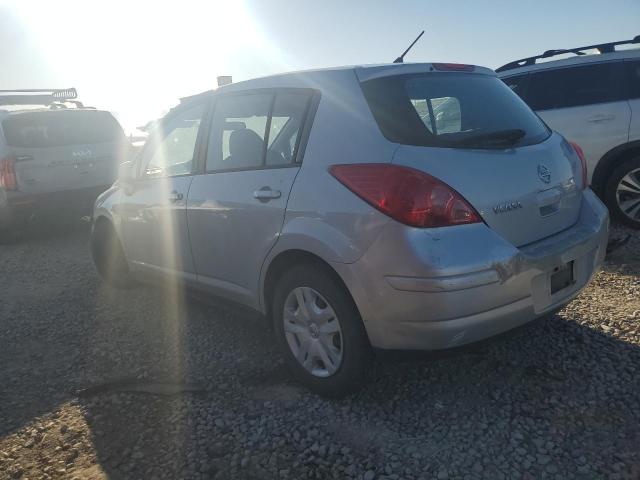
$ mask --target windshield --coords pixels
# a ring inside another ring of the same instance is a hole
[[[362,83],[363,91],[373,114],[383,134],[391,141],[411,145],[461,148],[500,148],[529,145],[543,141],[550,135],[550,131],[522,100],[496,77],[478,74],[437,72],[423,74],[399,75],[371,80]]]
[[[124,140],[124,133],[121,126],[109,112],[89,110],[80,111],[74,110],[69,111],[31,112],[21,113],[9,116],[2,123],[4,134],[8,145],[15,147],[31,148],[36,147],[52,147],[113,142],[118,142]]]

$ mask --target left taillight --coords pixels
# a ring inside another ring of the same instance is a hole
[[[4,188],[6,190],[17,190],[17,180],[15,168],[15,158],[12,154],[1,159],[0,160],[0,188]]]
[[[581,189],[585,189],[588,185],[587,184],[587,168],[586,159],[583,151],[581,147],[577,143],[573,142],[569,142],[573,148],[580,160],[581,166]]]
[[[481,222],[480,216],[474,209],[460,194],[447,184],[430,175],[412,168],[388,164],[344,164],[331,166],[329,170],[331,174],[351,191],[378,210],[403,224],[420,228],[441,227]]]

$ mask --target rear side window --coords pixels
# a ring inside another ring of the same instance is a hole
[[[550,132],[544,124],[518,96],[511,91],[509,87],[496,77],[489,75],[461,73],[427,73],[391,76],[362,82],[363,91],[374,116],[385,137],[394,142],[412,145],[457,148],[504,148],[508,146],[520,146],[541,142],[549,136]]]
[[[537,110],[546,110],[579,106],[623,100],[625,96],[622,66],[622,62],[587,65],[531,73],[526,98],[532,109]]]
[[[206,171],[219,171],[256,168],[291,164],[295,159],[310,96],[304,93],[277,92],[279,93],[251,93],[226,96],[219,99],[214,109],[207,155]]]
[[[123,141],[125,137],[122,128],[110,113],[101,111],[81,110],[70,110],[68,111],[34,112],[28,112],[11,115],[4,120],[2,125],[7,144],[14,147],[33,148],[41,148],[103,143]]]

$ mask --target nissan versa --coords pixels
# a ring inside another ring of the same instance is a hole
[[[580,149],[550,129],[489,69],[469,65],[432,63],[339,68],[279,75],[233,84],[182,100],[161,122],[136,161],[124,166],[119,180],[96,200],[92,233],[92,252],[98,272],[112,285],[126,286],[132,277],[168,276],[174,283],[231,299],[260,311],[273,323],[276,339],[295,378],[322,395],[342,395],[360,386],[373,348],[438,350],[463,345],[501,333],[562,307],[584,288],[604,257],[608,233],[608,211],[586,186],[585,162]]]

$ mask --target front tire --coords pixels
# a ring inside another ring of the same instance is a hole
[[[113,227],[106,221],[98,221],[92,230],[91,237],[91,251],[95,267],[102,279],[111,286],[118,288],[126,288],[132,285],[133,282],[127,261],[121,244]]]
[[[348,292],[324,266],[307,264],[294,266],[283,275],[276,284],[272,305],[272,316],[274,323],[274,331],[288,367],[294,378],[314,392],[326,397],[341,397],[357,390],[364,383],[366,370],[371,358],[371,348],[359,313]]]
[[[636,157],[623,162],[615,169],[609,177],[605,185],[605,202],[614,217],[618,220],[631,228],[640,229],[640,157]]]

